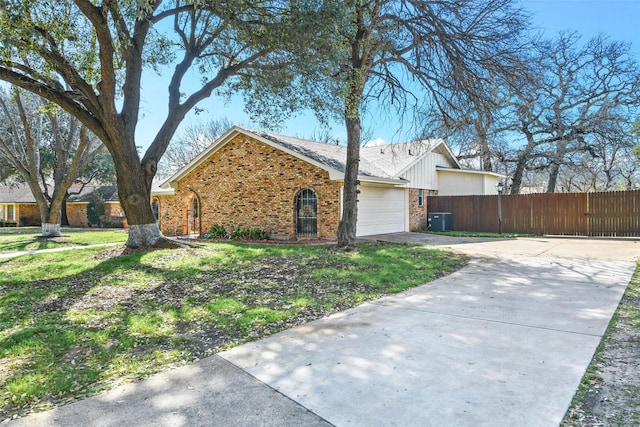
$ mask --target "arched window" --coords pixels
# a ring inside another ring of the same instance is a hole
[[[159,219],[159,211],[160,213],[159,200],[156,198],[154,198],[152,202],[152,208],[154,216],[157,222]]]
[[[303,189],[297,194],[295,201],[296,225],[296,233],[299,235],[306,235],[311,236],[317,234],[317,199],[315,193],[309,189]]]

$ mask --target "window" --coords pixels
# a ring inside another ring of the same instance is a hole
[[[423,191],[424,190],[420,189],[418,191],[418,206],[423,206],[424,204],[424,198]]]
[[[317,199],[315,193],[309,189],[304,189],[297,194],[295,201],[296,223],[296,233],[299,235],[317,235]]]
[[[15,221],[15,206],[12,204],[4,204],[6,205],[2,205],[2,210],[1,208],[0,214],[2,214],[2,218],[0,218],[1,219],[5,221]]]
[[[156,220],[156,222],[159,218],[159,201],[156,197],[154,200],[153,198],[152,207],[153,213]]]
[[[193,201],[193,206],[194,218],[198,218],[199,216],[199,209],[198,200],[194,198]]]

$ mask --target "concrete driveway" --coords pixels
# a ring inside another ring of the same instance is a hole
[[[46,412],[10,422],[8,426],[193,426],[309,426],[557,426],[565,412],[634,270],[636,258],[640,257],[640,242],[629,240],[553,239],[457,239],[412,233],[372,236],[373,240],[406,241],[446,247],[472,255],[475,259],[460,271],[427,284],[252,343],[248,343],[199,362],[157,375],[135,384],[127,384],[100,395]]]
[[[626,238],[616,238],[556,237],[508,238],[470,238],[406,232],[398,233],[368,236],[362,240],[423,244],[431,246],[450,248],[474,257],[523,258],[557,258],[604,261],[624,261],[635,262],[640,256],[640,239]]]
[[[454,239],[411,233],[371,236],[372,240],[407,241],[449,247],[476,257],[467,267],[451,275],[401,294],[388,297],[257,342],[244,345],[221,354],[226,359],[331,423],[341,426],[557,426],[563,417],[586,369],[635,268],[635,261],[640,255],[640,244],[636,241],[543,238],[502,240]]]

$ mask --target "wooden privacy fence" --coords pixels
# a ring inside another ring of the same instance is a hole
[[[516,233],[595,236],[615,236],[636,237],[640,236],[640,190],[592,193],[555,193],[489,196],[429,196],[427,202],[428,213],[452,212],[452,230],[465,231],[498,232],[499,228],[498,213],[498,197],[501,197],[502,225],[502,232]]]

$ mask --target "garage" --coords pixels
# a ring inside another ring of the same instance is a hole
[[[406,190],[401,188],[391,187],[381,187],[361,185],[360,190],[358,208],[357,236],[362,236],[406,231]]]

